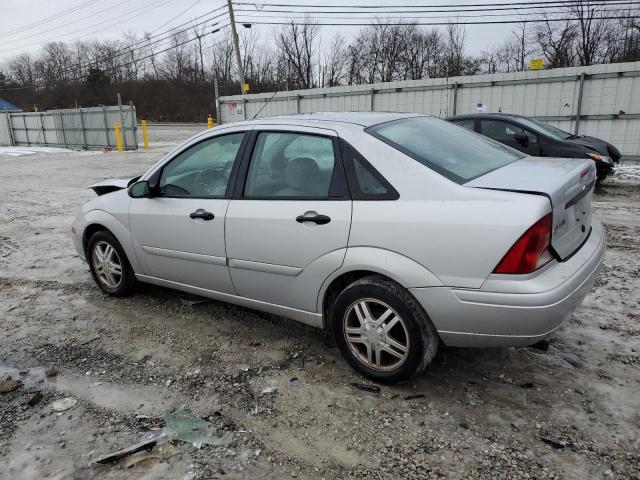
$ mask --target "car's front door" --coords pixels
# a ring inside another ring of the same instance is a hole
[[[154,174],[159,178],[157,189],[150,198],[133,198],[130,208],[130,224],[137,256],[143,265],[144,273],[148,276],[226,293],[235,293],[228,271],[224,240],[225,216],[229,201],[227,191],[235,162],[241,155],[245,132],[235,132],[204,139],[182,150]]]
[[[485,119],[481,119],[480,129],[480,133],[486,136],[532,156],[538,156],[540,151],[539,144],[539,140],[537,135],[530,131],[513,123],[501,120]]]
[[[237,188],[228,210],[226,224],[226,243],[231,277],[239,295],[253,299],[308,311],[316,311],[318,292],[325,279],[342,265],[348,242],[352,204],[350,200],[336,134],[331,130],[307,128],[289,132],[291,127],[276,127],[254,132],[238,178]]]

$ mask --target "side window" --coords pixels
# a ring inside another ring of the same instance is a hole
[[[498,141],[505,142],[515,141],[515,135],[518,133],[523,133],[528,136],[528,144],[538,144],[538,137],[531,132],[516,125],[502,121],[488,120],[481,120],[481,132],[482,134]]]
[[[512,140],[516,132],[506,122],[493,120],[484,120],[484,118],[481,122],[481,133],[486,136],[495,140],[503,142]]]
[[[459,120],[454,120],[453,122],[454,124],[462,127],[467,129],[471,131],[475,131],[474,130],[475,119],[463,119]]]
[[[182,152],[163,168],[159,184],[160,195],[180,197],[203,197],[220,198],[224,197],[232,168],[245,133],[236,133],[221,136],[202,141]]]
[[[333,142],[332,138],[300,133],[263,132],[258,135],[250,163],[244,191],[244,198],[268,197],[328,198],[335,164]]]
[[[371,166],[362,155],[357,152],[353,147],[343,140],[341,140],[341,149],[342,155],[348,175],[348,180],[353,200],[394,200],[400,197],[399,195],[380,173]]]

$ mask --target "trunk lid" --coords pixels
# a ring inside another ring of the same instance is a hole
[[[591,200],[596,179],[596,170],[593,160],[526,157],[468,182],[465,186],[544,195],[548,197],[551,203],[553,220],[552,227],[551,246],[561,259],[565,259],[575,252],[588,237],[591,227]]]

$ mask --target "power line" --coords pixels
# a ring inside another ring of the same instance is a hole
[[[554,4],[575,5],[577,0],[539,0],[541,1],[499,3],[459,4],[434,4],[418,5],[414,4],[408,5],[358,5],[351,4],[347,5],[343,4],[339,5],[316,4],[272,3],[261,3],[259,7],[302,7],[306,9],[313,8],[349,8],[372,9],[405,8],[409,9],[422,8],[453,8],[458,9],[468,7],[483,7],[487,6],[494,7],[502,7],[512,5],[545,5]],[[245,2],[234,2],[235,5],[242,6],[255,6],[255,3]],[[597,3],[602,4],[609,3],[610,0],[604,0]]]
[[[343,16],[339,17],[322,15],[312,15],[302,12],[290,12],[287,16],[279,14],[268,15],[269,12],[263,12],[259,14],[251,13],[239,13],[239,17],[260,18],[285,18],[302,19],[306,18],[317,19],[350,20],[368,20],[387,19],[404,20],[407,16],[402,16],[382,14],[373,16],[374,13],[366,12],[364,16]],[[457,14],[432,16],[412,14],[411,18],[406,23],[410,23],[416,18],[429,19],[468,18],[505,17],[512,17],[518,15],[526,15],[527,13],[518,12],[514,13],[506,13],[494,13],[467,15],[461,15]],[[614,14],[619,12],[619,10],[602,10],[598,13],[610,13]],[[558,10],[550,13],[554,15],[559,14],[566,15],[566,12]],[[243,12],[241,9],[237,12]],[[291,15],[299,15],[295,17]]]
[[[552,18],[548,19],[532,19],[510,20],[488,21],[477,21],[459,22],[455,21],[443,22],[419,22],[411,21],[406,23],[424,26],[466,25],[480,25],[503,24],[532,23],[548,22],[569,21],[575,20],[575,18]],[[238,22],[241,23],[251,23],[257,25],[301,25],[336,26],[371,26],[372,22],[364,23],[339,23],[317,22],[275,22],[253,21],[251,22]],[[640,16],[607,16],[603,17],[593,17],[592,20],[623,19],[640,19]],[[392,23],[378,22],[374,25],[388,25],[386,26],[398,25],[398,22]]]
[[[198,37],[194,37],[180,43],[153,53],[144,57],[139,58],[135,61],[112,66],[109,69],[117,69],[125,67],[160,54],[187,44],[197,40]],[[6,88],[1,90],[0,91],[13,91],[52,86],[52,84],[35,84],[27,85],[28,86]],[[65,82],[71,82],[79,80],[85,80],[89,75],[89,73],[72,78],[64,79]],[[218,28],[221,29],[228,27],[231,23],[227,23]],[[202,35],[202,37],[214,34],[214,32],[209,32]]]
[[[116,4],[111,7],[100,10],[82,18],[74,20],[50,29],[41,31],[38,32],[38,35],[58,30],[69,26],[95,16],[101,13],[112,10],[116,7],[133,0],[123,0]],[[3,42],[9,44],[18,42],[22,42],[31,38],[35,35],[31,35],[29,36],[7,41],[8,42]],[[81,31],[85,29],[91,27],[84,27],[80,29],[73,32],[69,32],[52,38],[51,40],[46,40],[48,41]],[[100,23],[93,26],[99,25],[105,23],[103,22]]]
[[[50,16],[37,21],[27,25],[0,34],[0,39],[23,31],[29,30],[47,23],[68,14],[73,13],[82,9],[90,5],[98,2],[100,0],[90,0],[69,9]]]
[[[473,9],[455,10],[434,10],[430,8],[417,10],[386,10],[383,12],[376,12],[376,14],[401,14],[432,13],[454,13],[508,11],[514,10],[557,9],[564,12],[569,5],[559,4],[557,5],[512,6],[507,7],[493,8],[482,9],[482,8]],[[320,14],[334,15],[349,14],[372,15],[373,11],[365,10],[316,11],[310,12],[306,9],[302,10],[280,9],[250,9],[244,8],[235,10],[239,12],[247,12],[263,14],[270,13],[300,13],[313,15]],[[606,3],[606,7],[615,6],[623,6],[636,4],[640,5],[636,0],[613,0]],[[247,6],[250,4],[242,4],[242,6]],[[385,7],[388,8],[397,8],[395,7]]]
[[[190,10],[196,5],[202,1],[203,0],[196,0],[196,1],[177,15],[173,17],[169,20],[150,32],[151,33],[153,33],[170,23],[177,18],[178,18],[188,11]]]

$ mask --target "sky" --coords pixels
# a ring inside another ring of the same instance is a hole
[[[226,5],[226,0],[32,0],[0,0],[0,62],[4,63],[9,57],[25,52],[36,53],[46,41],[63,41],[71,43],[76,40],[93,38],[102,39],[121,39],[124,32],[136,32],[153,31],[159,33]],[[506,39],[514,25],[466,25],[467,53],[477,55],[489,47]],[[418,2],[411,0],[332,0],[322,4],[337,5],[342,4],[395,6],[413,4],[427,5],[440,4],[502,3],[509,4],[506,0],[454,0],[455,2],[422,0]],[[334,33],[340,31],[347,40],[351,40],[362,26],[322,26],[322,43],[328,45]],[[251,13],[237,13],[237,21],[252,20],[241,15],[257,15],[260,19],[273,15],[287,15],[280,13],[266,14],[252,6],[244,6],[236,9],[249,9]],[[274,25],[254,25],[252,29],[258,30],[263,41],[271,41]],[[318,5],[317,0],[263,0],[256,3],[281,3],[307,5]],[[50,20],[44,19],[87,3],[85,7]],[[229,35],[229,28],[224,28],[216,36]],[[227,23],[226,16],[214,21]],[[423,15],[440,16],[449,16],[439,13]],[[32,23],[41,23],[23,30]],[[302,12],[306,7],[296,7]],[[272,18],[277,22],[283,18]]]

